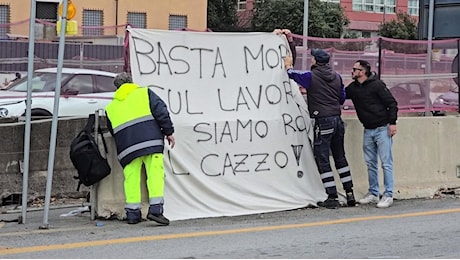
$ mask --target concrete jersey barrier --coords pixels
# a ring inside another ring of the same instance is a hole
[[[460,116],[447,116],[445,117],[401,117],[398,121],[398,133],[394,138],[393,148],[395,183],[394,195],[396,199],[426,198],[433,197],[439,190],[460,187],[460,180],[457,176],[460,160]],[[0,188],[3,196],[13,193],[22,193],[22,167],[24,147],[24,123],[6,123],[0,125],[1,132],[0,163]],[[58,126],[58,132],[52,191],[53,196],[64,194],[74,193],[78,182],[73,177],[76,173],[68,155],[70,143],[73,138],[85,124],[86,118],[60,119]],[[109,144],[109,161],[112,167],[112,173],[105,179],[97,185],[96,202],[96,211],[98,216],[105,217],[116,216],[123,219],[124,213],[123,173],[114,153],[114,145],[112,136],[106,136]],[[32,122],[29,182],[29,196],[43,196],[45,192],[49,143],[51,124],[50,120]],[[352,173],[357,198],[368,192],[367,173],[362,151],[362,135],[363,129],[357,118],[344,118],[346,126],[345,148]],[[166,197],[166,206],[175,207],[174,199]],[[143,187],[145,206],[148,206],[145,187]],[[83,194],[88,191],[88,187],[82,187]],[[166,210],[165,215],[174,219]],[[380,182],[382,187],[382,175],[380,170]],[[166,180],[166,189],[171,189]],[[168,180],[168,172],[165,179]]]

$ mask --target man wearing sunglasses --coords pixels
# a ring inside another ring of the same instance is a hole
[[[341,117],[341,106],[345,100],[345,94],[343,82],[341,76],[329,66],[330,55],[322,49],[311,49],[312,61],[311,71],[298,71],[293,69],[293,63],[291,55],[284,58],[284,62],[289,78],[292,79],[299,85],[306,89],[308,107],[311,118],[315,119],[315,123],[314,146],[313,151],[318,170],[324,187],[328,197],[325,201],[318,204],[327,208],[334,209],[340,206],[338,199],[337,190],[329,158],[331,150],[335,165],[344,189],[346,193],[347,206],[355,206],[352,178],[349,166],[345,156],[344,145],[344,134],[345,132],[344,123]]]
[[[368,61],[359,60],[354,63],[352,70],[352,78],[355,80],[345,88],[346,92],[346,98],[351,99],[354,105],[358,118],[364,127],[363,144],[363,151],[368,170],[369,191],[364,198],[358,201],[361,204],[377,203],[377,207],[382,208],[390,207],[393,203],[393,190],[394,182],[393,177],[392,138],[396,133],[397,112],[398,112],[397,102],[383,81],[379,80],[376,74],[371,72],[371,67]],[[379,201],[378,164],[378,157],[380,157],[384,178],[384,192],[382,197]]]

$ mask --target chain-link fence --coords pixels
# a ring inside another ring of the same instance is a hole
[[[401,111],[423,112],[458,111],[458,87],[457,83],[458,73],[458,58],[460,39],[424,41],[408,40],[400,40],[381,37],[361,39],[329,39],[310,37],[305,38],[298,35],[294,35],[297,46],[297,52],[296,69],[309,69],[311,65],[310,49],[315,48],[323,48],[331,55],[330,64],[332,68],[341,74],[346,85],[351,82],[351,69],[356,60],[366,60],[371,64],[372,68],[388,86],[397,100]],[[305,39],[307,48],[303,47]]]
[[[331,56],[330,65],[343,76],[346,85],[351,82],[351,69],[355,61],[359,59],[367,60],[371,64],[372,68],[385,82],[398,100],[400,111],[424,112],[441,111],[458,111],[458,87],[457,83],[459,62],[458,55],[460,47],[460,39],[424,41],[410,40],[400,40],[381,37],[358,39],[330,39],[293,35],[297,45],[297,54],[296,69],[309,69],[311,64],[310,48],[324,48]],[[127,44],[122,37],[116,34],[127,25],[99,26],[105,35],[80,35],[66,37],[66,43],[63,62],[65,67],[95,69],[114,72],[119,72],[130,69],[124,67],[127,54],[126,49]],[[8,39],[0,40],[0,72],[6,72],[27,71],[28,53],[28,32],[29,24],[28,20],[7,24],[0,24],[0,28],[4,32],[20,32],[24,34],[8,34]],[[35,36],[34,69],[57,66],[58,40],[56,34],[56,24],[42,20],[36,19],[35,24]],[[80,26],[78,31],[84,34],[94,27]]]
[[[119,30],[124,30],[125,25],[118,26],[107,26],[101,27],[104,31],[110,30],[111,34],[101,35],[87,35],[67,36],[64,51],[64,59],[63,63],[65,67],[94,69],[115,72],[123,72],[124,60],[123,36],[116,36],[115,27]],[[6,31],[22,32],[25,34],[13,34],[7,33],[7,37],[0,39],[0,72],[27,71],[29,36],[28,30],[29,24],[28,20],[7,24],[0,24],[0,28],[2,28]],[[57,66],[59,39],[56,35],[56,24],[37,19],[35,23],[35,27],[34,64],[34,68],[37,69]],[[82,26],[79,31],[86,29]]]

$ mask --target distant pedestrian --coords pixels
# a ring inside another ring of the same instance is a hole
[[[126,203],[125,207],[128,224],[137,224],[142,220],[141,207],[141,169],[144,164],[147,177],[147,185],[150,205],[147,218],[163,225],[169,225],[169,220],[163,215],[164,193],[164,169],[163,160],[164,140],[166,136],[171,148],[176,144],[173,136],[174,128],[166,105],[161,98],[148,88],[133,83],[130,75],[126,73],[121,73],[114,79],[114,84],[117,89],[113,101],[106,106],[107,122],[109,130],[114,137],[119,161],[123,168],[124,176],[124,188]]]
[[[369,189],[364,198],[357,201],[361,204],[377,203],[377,207],[382,208],[390,207],[393,203],[393,185],[394,187],[392,148],[392,138],[396,133],[397,112],[398,112],[397,102],[383,81],[377,78],[376,74],[371,72],[371,67],[368,61],[363,60],[359,60],[354,63],[352,70],[352,78],[355,80],[346,87],[346,97],[352,100],[358,117],[364,127],[363,142],[363,151],[368,171],[368,175]],[[380,157],[383,173],[384,185],[385,189],[382,197],[379,201],[378,157]]]
[[[17,81],[17,80],[21,79],[21,74],[18,72],[15,73],[15,78],[13,80],[9,81],[7,80],[9,79],[5,78],[4,82],[0,88],[1,90],[6,89],[8,89],[12,83]]]
[[[16,72],[15,74],[15,78],[11,81],[14,82],[18,80],[21,79],[21,74],[18,72]]]

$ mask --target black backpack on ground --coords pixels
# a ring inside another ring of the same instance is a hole
[[[94,135],[95,114],[90,114],[86,125],[78,135],[73,140],[70,146],[70,157],[73,164],[78,172],[78,176],[74,176],[74,178],[79,180],[77,191],[79,191],[80,185],[90,186],[98,182],[110,174],[111,169],[106,158],[103,157],[100,152]],[[98,134],[101,136],[106,155],[107,155],[107,146],[100,127],[98,125]]]

